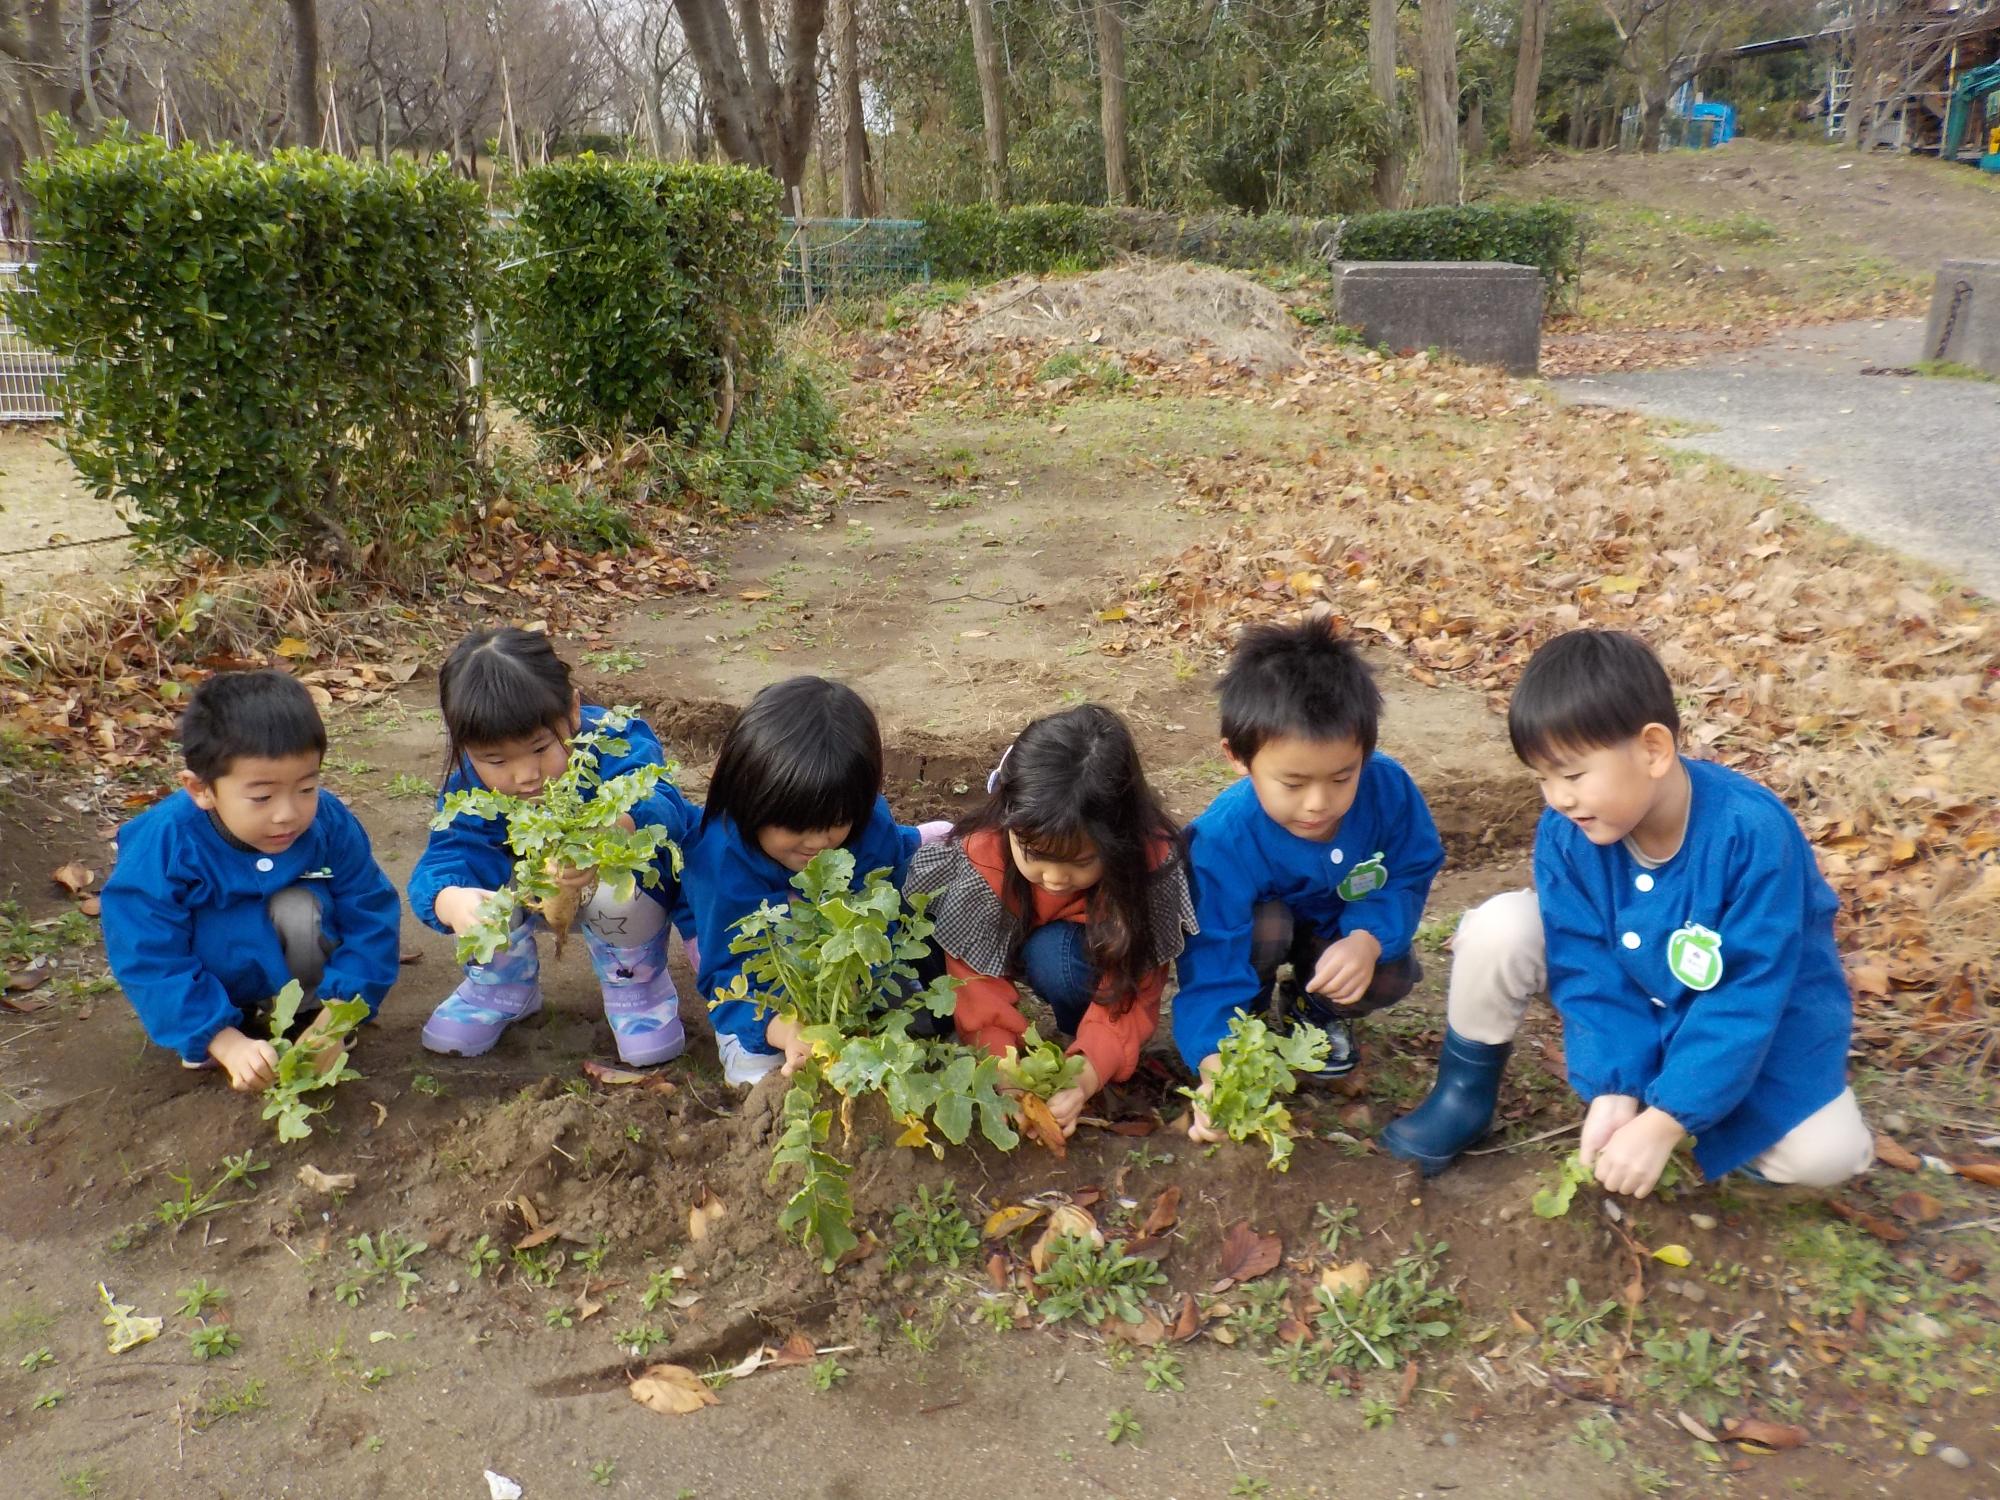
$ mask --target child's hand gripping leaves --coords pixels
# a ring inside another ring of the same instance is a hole
[[[1066,1155],[1066,1141],[1084,1104],[1080,1082],[1087,1063],[1083,1055],[1066,1056],[1064,1048],[1030,1030],[1022,1038],[1022,1047],[1009,1050],[999,1063],[1002,1086],[1010,1093],[1010,1103],[1023,1133],[1060,1157]],[[1050,1104],[1060,1096],[1066,1106],[1060,1113]]]
[[[1292,1146],[1290,1113],[1278,1098],[1296,1090],[1295,1071],[1315,1071],[1324,1063],[1330,1044],[1325,1032],[1316,1027],[1301,1024],[1285,1036],[1272,1031],[1263,1020],[1238,1012],[1218,1047],[1216,1072],[1201,1088],[1180,1090],[1206,1117],[1210,1127],[1239,1142],[1255,1137],[1267,1143],[1271,1153],[1268,1165],[1279,1172],[1288,1170]]]
[[[509,941],[518,909],[537,912],[556,936],[558,953],[591,889],[602,883],[620,899],[629,899],[636,884],[659,885],[657,861],[664,848],[678,877],[681,853],[660,826],[637,827],[630,813],[675,771],[673,766],[639,766],[605,782],[597,771],[600,753],[623,754],[630,746],[616,735],[634,715],[630,708],[608,709],[600,729],[578,734],[569,742],[566,768],[532,800],[478,788],[448,794],[430,826],[441,830],[461,815],[506,819],[508,845],[517,857],[512,882],[485,902],[478,921],[458,936],[458,962],[488,963]]]
[[[302,1140],[312,1134],[311,1117],[330,1108],[331,1100],[315,1105],[306,1096],[362,1076],[347,1063],[346,1037],[369,1016],[367,1003],[361,999],[325,1003],[319,1016],[296,1042],[286,1040],[303,998],[300,985],[293,980],[275,997],[271,1022],[271,1043],[278,1056],[276,1081],[265,1091],[264,1120],[276,1119],[280,1143]]]

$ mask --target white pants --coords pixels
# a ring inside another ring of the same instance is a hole
[[[1465,914],[1455,934],[1447,1000],[1449,1027],[1467,1040],[1492,1045],[1511,1043],[1533,998],[1546,989],[1546,955],[1538,899],[1531,889],[1498,894]],[[1829,1187],[1867,1170],[1873,1161],[1873,1139],[1851,1087],[1802,1122],[1749,1165],[1771,1183]]]

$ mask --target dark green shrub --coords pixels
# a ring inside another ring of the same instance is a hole
[[[1332,252],[1335,259],[1357,261],[1498,261],[1536,266],[1547,282],[1551,298],[1560,297],[1580,273],[1587,231],[1583,218],[1573,206],[1553,201],[1530,203],[1498,202],[1358,214],[1345,222]]]
[[[366,165],[311,151],[284,151],[263,162],[232,149],[206,150],[119,133],[90,146],[69,145],[26,170],[43,248],[31,284],[6,305],[28,337],[74,361],[60,383],[69,455],[96,492],[128,502],[140,543],[162,553],[201,548],[244,561],[299,551],[353,564],[366,544],[445,524],[477,481],[467,370],[474,303],[482,286],[484,213],[479,190],[440,166]]]
[[[929,205],[917,215],[924,221],[923,252],[933,278],[989,280],[1022,273],[1043,273],[1060,268],[1086,270],[1102,267],[1111,251],[1113,212],[1078,204],[1033,204],[1004,208],[982,203],[966,205]]]
[[[751,169],[649,161],[618,162],[588,156],[527,171],[518,179],[519,213],[509,236],[499,282],[494,344],[496,381],[503,394],[559,449],[634,435],[663,434],[677,443],[696,443],[715,428],[725,409],[749,403],[771,362],[774,301],[780,280],[779,187],[768,174]]]

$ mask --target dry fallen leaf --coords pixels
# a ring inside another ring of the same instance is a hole
[[[689,1414],[705,1407],[719,1404],[719,1398],[695,1372],[683,1366],[670,1364],[656,1364],[649,1367],[631,1383],[630,1392],[634,1400],[656,1412],[669,1415]]]
[[[535,1249],[557,1237],[561,1233],[560,1225],[550,1224],[532,1232],[515,1242],[513,1248],[518,1251]]]
[[[1200,1332],[1202,1321],[1198,1307],[1192,1294],[1183,1292],[1174,1321],[1169,1331],[1170,1337],[1176,1342],[1187,1342]]]
[[[1990,1187],[2000,1188],[2000,1162],[1981,1160],[1954,1164],[1954,1169],[1958,1175]]]
[[[1691,1264],[1692,1256],[1686,1247],[1678,1244],[1668,1244],[1652,1251],[1652,1258],[1668,1265],[1678,1268],[1685,1268]]]
[[[1162,1234],[1177,1222],[1181,1190],[1178,1186],[1169,1186],[1159,1193],[1149,1214],[1140,1231],[1141,1239]]]
[[[1921,1160],[1895,1139],[1882,1132],[1875,1135],[1875,1153],[1877,1161],[1887,1166],[1903,1171],[1914,1172],[1921,1169]]]
[[[51,874],[52,880],[72,895],[77,895],[88,889],[95,881],[95,872],[77,861],[70,861],[56,868]]]
[[[1713,1445],[1719,1441],[1717,1435],[1691,1415],[1684,1411],[1678,1411],[1675,1416],[1683,1429],[1699,1440]]]
[[[352,1191],[356,1184],[356,1175],[351,1172],[327,1173],[308,1162],[299,1166],[297,1179],[309,1190],[330,1194]]]
[[[1832,1199],[1827,1202],[1830,1211],[1886,1243],[1900,1243],[1908,1239],[1908,1233],[1897,1225],[1865,1211],[1842,1199]]]
[[[672,1094],[677,1087],[673,1082],[655,1073],[643,1072],[607,1064],[594,1060],[584,1060],[581,1066],[583,1074],[603,1086],[611,1087],[641,1086],[653,1093]]]
[[[1927,1223],[1941,1216],[1945,1206],[1934,1196],[1918,1190],[1911,1190],[1898,1195],[1891,1204],[1891,1210],[1899,1218],[1912,1223]]]
[[[794,1331],[769,1362],[767,1367],[776,1370],[812,1363],[818,1356],[817,1349],[813,1341],[802,1333]]]
[[[1721,1436],[1724,1441],[1750,1443],[1774,1450],[1787,1450],[1801,1447],[1809,1441],[1809,1435],[1804,1428],[1790,1424],[1783,1424],[1757,1418],[1727,1418],[1722,1425]]]
[[[1142,1310],[1142,1317],[1138,1323],[1129,1323],[1118,1317],[1108,1317],[1099,1325],[1107,1337],[1113,1341],[1149,1348],[1160,1344],[1167,1336],[1166,1324],[1149,1308]]]
[[[1089,1239],[1094,1246],[1101,1247],[1106,1241],[1094,1218],[1087,1210],[1073,1204],[1062,1204],[1051,1213],[1048,1225],[1031,1250],[1030,1261],[1037,1275],[1046,1270],[1057,1240],[1066,1237]]]
[[[1348,1292],[1358,1295],[1365,1292],[1372,1278],[1371,1270],[1364,1261],[1356,1260],[1336,1267],[1328,1267],[1321,1271],[1320,1285],[1335,1296]]]
[[[1042,1207],[1018,1204],[1001,1207],[989,1215],[983,1226],[982,1237],[989,1240],[1004,1238],[1038,1221],[1046,1211]]]
[[[1238,1220],[1228,1228],[1223,1242],[1220,1276],[1213,1289],[1219,1293],[1231,1285],[1261,1277],[1276,1267],[1282,1258],[1282,1241],[1280,1235],[1261,1233],[1253,1229],[1247,1220]]]

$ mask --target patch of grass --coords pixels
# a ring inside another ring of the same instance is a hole
[[[947,1184],[934,1198],[928,1187],[920,1186],[918,1199],[897,1209],[891,1224],[895,1237],[887,1256],[891,1270],[906,1270],[919,1263],[956,1269],[978,1251],[979,1237],[956,1204],[954,1186]]]
[[[1748,1365],[1743,1350],[1743,1332],[1719,1343],[1711,1330],[1697,1327],[1682,1334],[1661,1330],[1648,1337],[1641,1346],[1649,1363],[1642,1373],[1643,1382],[1667,1405],[1688,1410],[1711,1427],[1720,1421],[1724,1413],[1742,1403]]]
[[[39,1338],[55,1326],[57,1315],[35,1304],[14,1309],[0,1318],[0,1342],[10,1346],[17,1346]]]
[[[1758,244],[1776,240],[1782,236],[1778,226],[1759,215],[1744,212],[1716,218],[1686,217],[1680,221],[1682,229],[1697,238],[1721,243],[1741,245]]]
[[[1106,356],[1074,350],[1063,350],[1049,356],[1037,370],[1035,378],[1038,383],[1071,382],[1070,389],[1106,392],[1120,392],[1131,388],[1134,382],[1128,370],[1115,356]]]
[[[104,1472],[95,1465],[87,1465],[83,1468],[74,1470],[64,1469],[59,1472],[58,1482],[66,1494],[82,1497],[86,1497],[98,1494],[104,1482]]]
[[[2000,376],[1975,367],[1948,360],[1923,360],[1914,365],[1919,374],[1927,377],[1963,380],[1991,383],[2000,383]]]
[[[17,967],[39,957],[53,957],[70,948],[88,944],[94,940],[92,923],[77,910],[66,911],[56,917],[30,923],[17,901],[0,901],[0,962]]]
[[[198,1414],[196,1425],[204,1428],[231,1417],[246,1416],[268,1408],[269,1404],[266,1394],[266,1382],[260,1378],[250,1378],[238,1387],[217,1394],[204,1402]]]
[[[386,789],[389,797],[428,800],[434,799],[437,792],[436,784],[428,778],[406,772],[399,772],[392,777]]]

